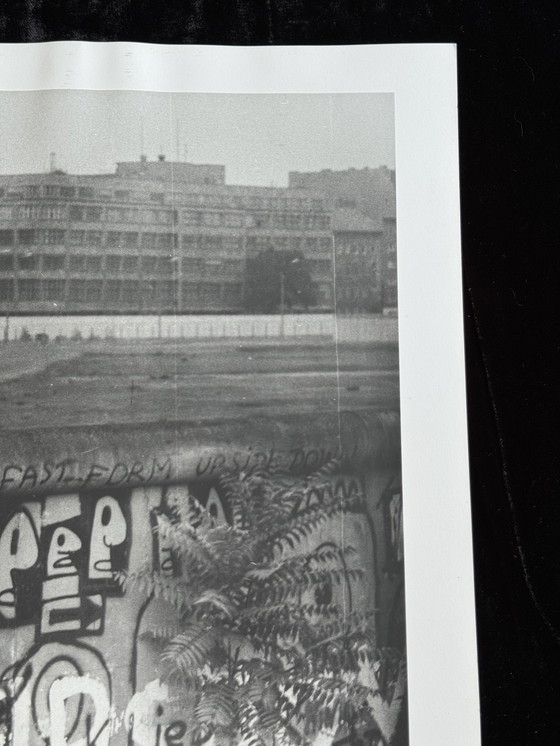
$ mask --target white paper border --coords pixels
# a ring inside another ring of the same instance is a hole
[[[264,93],[395,92],[398,263],[405,555],[406,613],[408,649],[410,746],[476,746],[479,742],[478,696],[464,376],[459,208],[456,85],[456,51],[454,45],[411,45],[332,47],[188,47],[126,43],[57,42],[48,44],[0,45],[0,90],[25,90],[62,88]]]

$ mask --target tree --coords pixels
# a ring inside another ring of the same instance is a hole
[[[298,251],[279,251],[271,247],[247,260],[245,302],[246,309],[253,312],[272,313],[279,311],[282,301],[282,285],[284,292],[284,302],[285,308],[302,307],[306,309],[315,304],[315,296],[308,264],[302,252]]]
[[[342,517],[347,511],[363,510],[363,494],[333,495],[324,489],[328,469],[298,482],[273,478],[263,471],[225,475],[221,482],[229,497],[233,525],[219,524],[193,496],[174,497],[157,524],[158,540],[171,549],[176,571],[172,574],[147,565],[138,573],[124,578],[124,584],[153,598],[165,599],[173,607],[176,620],[147,634],[164,641],[162,656],[168,678],[185,690],[185,699],[195,703],[191,737],[196,745],[213,736],[215,744],[241,744],[260,746],[271,743],[301,746],[312,743],[322,733],[334,733],[343,729],[352,745],[359,730],[369,729],[371,744],[390,744],[404,692],[404,671],[401,653],[389,650],[380,651],[375,648],[374,611],[349,612],[332,600],[332,586],[361,578],[364,570],[348,565],[355,548],[326,544],[313,548],[311,537],[331,520]],[[328,495],[322,502],[308,500],[321,489]]]

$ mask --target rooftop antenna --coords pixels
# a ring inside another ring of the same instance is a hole
[[[141,121],[140,139],[140,143],[141,161],[144,154],[144,120],[142,116]]]
[[[56,154],[55,152],[51,152],[49,158],[49,168],[51,173],[54,173],[56,170]]]
[[[176,123],[176,159],[178,163],[180,160],[180,139],[179,122],[177,118]]]

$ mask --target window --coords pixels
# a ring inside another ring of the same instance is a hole
[[[231,259],[227,259],[223,261],[223,267],[226,273],[231,274],[238,274],[242,272],[244,268],[244,260]]]
[[[36,198],[40,196],[40,187],[37,185],[31,185],[26,187],[26,195],[33,198]]]
[[[218,251],[222,249],[222,236],[202,236],[202,246],[203,250]]]
[[[20,300],[33,301],[40,300],[40,281],[33,279],[24,279],[18,281],[18,294]]]
[[[164,281],[159,284],[159,293],[161,301],[170,305],[176,304],[177,294],[177,284],[173,281]]]
[[[13,216],[13,209],[15,208],[8,206],[0,206],[0,219],[7,220],[11,219]]]
[[[224,236],[222,239],[222,246],[224,250],[228,251],[236,251],[241,248],[241,241],[239,237],[235,236]]]
[[[205,304],[210,305],[216,305],[221,303],[220,295],[220,285],[216,283],[201,283],[201,292],[202,300]]]
[[[84,221],[97,222],[101,220],[102,214],[102,207],[84,207],[77,205],[71,205],[69,209],[69,219],[72,221]]]
[[[60,190],[60,194],[61,198],[66,199],[70,199],[74,198],[75,194],[75,190],[76,191],[74,187],[61,187]]]
[[[330,226],[330,216],[325,214],[309,214],[304,216],[304,227],[308,228],[317,229],[328,229]]]
[[[135,255],[124,255],[122,259],[122,270],[125,272],[133,272],[137,270],[138,266],[138,261],[139,257]]]
[[[144,273],[148,274],[149,273],[153,273],[157,271],[158,262],[159,258],[158,256],[143,256],[141,262],[142,269]]]
[[[102,290],[103,284],[101,280],[91,280],[85,282],[86,289],[85,298],[87,302],[99,303],[102,299]]]
[[[84,302],[86,295],[86,280],[71,280],[68,284],[68,300],[75,302]]]
[[[120,269],[121,257],[122,256],[118,255],[111,254],[106,256],[106,262],[105,264],[107,272],[118,272]]]
[[[331,261],[327,259],[317,259],[309,262],[310,266],[312,272],[317,273],[323,274],[331,272]]]
[[[143,249],[150,248],[156,248],[157,236],[159,234],[153,233],[143,233],[141,239],[141,244]]]
[[[85,271],[85,267],[86,265],[85,261],[86,257],[83,255],[71,255],[69,258],[69,270],[72,272],[81,272]]]
[[[162,192],[159,192],[155,193],[151,193],[150,196],[150,200],[154,202],[156,202],[162,204],[164,203],[164,193]]]
[[[138,243],[138,233],[134,232],[127,232],[123,234],[123,242],[125,247],[131,248],[135,248]]]
[[[219,226],[223,225],[224,220],[224,216],[222,213],[214,212],[204,213],[204,224],[210,226]]]
[[[68,244],[75,246],[82,246],[84,243],[85,235],[85,231],[81,230],[70,230],[68,237]]]
[[[199,299],[199,284],[183,284],[183,303],[187,305],[192,305],[196,303]]]
[[[39,213],[39,217],[45,219],[60,220],[66,218],[66,211],[64,207],[60,206],[45,206],[40,209]]]
[[[101,231],[87,231],[85,238],[87,245],[94,246],[100,246],[102,242],[102,235]]]
[[[203,258],[185,258],[182,265],[183,273],[200,273],[204,268],[205,263]]]
[[[0,253],[0,271],[4,272],[7,271],[13,271],[14,267],[14,255],[11,253]]]
[[[118,303],[120,299],[121,281],[117,280],[107,280],[105,288],[105,303]]]
[[[156,304],[155,303],[157,294],[156,291],[157,286],[156,282],[152,280],[148,280],[140,283],[141,302],[144,307]]]
[[[17,260],[19,269],[23,271],[29,271],[38,269],[39,265],[39,255],[35,254],[19,254]]]
[[[102,264],[102,255],[87,255],[86,258],[86,271],[91,272],[101,272]]]
[[[182,210],[182,219],[185,224],[192,225],[200,225],[202,222],[202,217],[203,213],[199,211],[191,210]]]
[[[174,245],[174,233],[163,233],[158,235],[158,247],[162,249],[172,249]]]
[[[124,280],[122,283],[122,302],[129,304],[137,304],[139,299],[139,291],[140,287],[138,281],[128,280]]]
[[[300,228],[301,224],[301,215],[297,213],[288,213],[286,221],[288,228],[292,230]]]
[[[14,299],[14,280],[10,279],[0,279],[0,301],[10,301]]]
[[[42,243],[49,245],[59,245],[64,244],[65,236],[65,231],[58,229],[48,229],[41,232]]]
[[[52,197],[54,196],[58,196],[59,192],[59,188],[58,186],[50,185],[46,185],[48,186],[44,186],[44,191],[43,189],[44,196]]]
[[[90,199],[94,197],[94,189],[90,187],[80,187],[78,191],[79,199]]]
[[[269,213],[258,213],[253,216],[254,218],[254,223],[255,227],[260,228],[265,228],[270,226],[272,217]]]
[[[87,221],[96,222],[100,221],[102,217],[102,207],[88,207],[85,211],[85,218]]]
[[[226,226],[231,227],[240,227],[244,225],[244,215],[240,213],[227,213],[225,216],[225,222]]]
[[[108,208],[105,213],[105,217],[108,222],[120,222],[121,218],[121,210],[117,208]]]
[[[117,247],[121,245],[121,233],[111,231],[107,233],[106,245],[112,247]]]
[[[167,275],[173,275],[175,269],[177,265],[177,261],[175,257],[170,256],[166,256],[161,258],[159,265],[159,270],[160,274]]]
[[[43,300],[48,301],[63,301],[65,293],[65,281],[62,279],[48,279],[43,281],[42,285],[43,291]]]
[[[130,199],[131,192],[128,190],[115,190],[114,197],[115,195],[115,199],[125,201]]]
[[[44,254],[43,257],[43,271],[59,271],[64,270],[65,264],[65,256],[61,254]]]
[[[0,246],[10,246],[14,244],[14,230],[0,230]],[[22,230],[18,233],[22,234]]]

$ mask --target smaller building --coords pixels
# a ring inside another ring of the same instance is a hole
[[[337,208],[333,212],[333,230],[335,238],[335,279],[337,310],[343,313],[352,313],[381,312],[383,308],[382,266],[383,262],[383,231],[380,225],[357,210]]]

